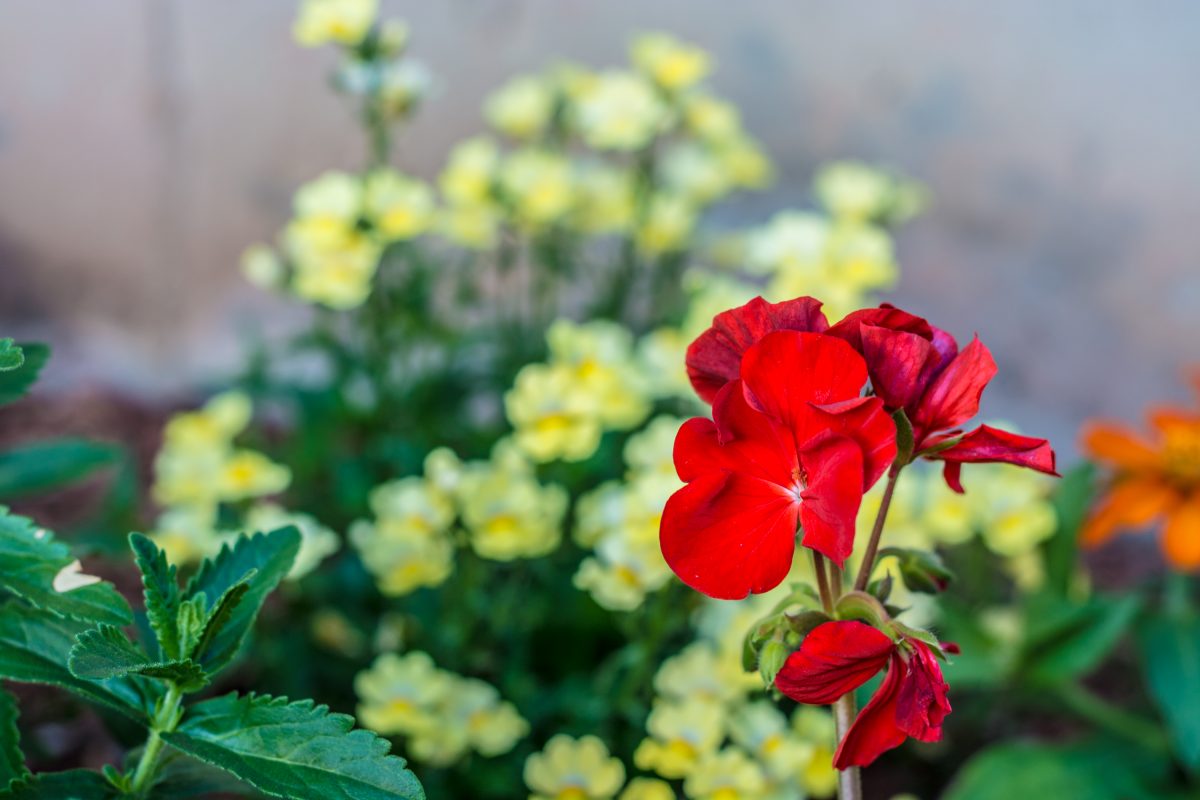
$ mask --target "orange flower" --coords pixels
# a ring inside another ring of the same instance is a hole
[[[1085,429],[1082,442],[1084,450],[1094,459],[1110,466],[1114,473],[1112,484],[1084,526],[1081,536],[1085,546],[1100,545],[1122,529],[1145,527],[1158,519],[1166,519],[1162,534],[1162,548],[1168,562],[1181,570],[1200,570],[1200,410],[1163,406],[1148,414],[1152,432],[1148,437],[1116,423],[1094,423]],[[1196,390],[1200,396],[1200,375],[1195,376]]]

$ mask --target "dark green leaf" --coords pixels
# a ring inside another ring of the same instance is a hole
[[[124,625],[132,622],[132,613],[127,603],[111,584],[102,582],[62,591],[54,589],[55,577],[75,561],[67,544],[57,541],[49,531],[35,527],[29,519],[8,514],[7,509],[0,507],[0,586],[40,608],[62,616],[96,622]]]
[[[1200,616],[1191,615],[1152,617],[1141,627],[1139,639],[1144,670],[1150,692],[1168,726],[1176,752],[1182,762],[1193,770],[1200,770]]]
[[[56,489],[86,477],[96,469],[114,463],[119,455],[119,450],[111,445],[77,439],[63,439],[36,443],[0,453],[0,499],[25,496]]]
[[[284,698],[231,694],[192,705],[178,729],[163,736],[169,744],[205,762],[223,768],[263,792],[282,797],[321,797],[330,800],[389,800],[425,797],[421,786],[400,757],[388,754],[390,747],[387,741],[366,730],[352,730],[354,720],[346,715],[329,713],[327,708],[308,701],[290,703]]]
[[[110,800],[121,795],[98,773],[80,769],[54,773],[43,773],[29,777],[12,786],[6,791],[0,791],[0,800]]]
[[[22,343],[20,347],[23,354],[23,362],[18,368],[0,371],[0,405],[10,403],[22,397],[36,380],[39,374],[49,357],[50,351],[47,345],[35,343],[26,344]]]
[[[21,367],[25,360],[21,347],[15,344],[13,339],[9,338],[2,338],[0,341],[0,371],[8,371]]]
[[[206,685],[207,679],[201,667],[189,659],[160,662],[153,661],[119,629],[110,625],[101,625],[78,635],[68,657],[68,667],[73,677],[94,680],[104,680],[134,674],[175,682],[185,691],[193,691]]]
[[[164,657],[168,659],[177,659],[183,655],[179,637],[178,620],[180,597],[175,566],[168,564],[165,554],[151,539],[139,533],[132,533],[128,539],[142,577],[146,615]]]
[[[91,701],[107,706],[143,723],[153,702],[149,687],[143,679],[134,676],[97,681],[73,676],[66,666],[77,635],[88,629],[88,624],[59,617],[14,601],[0,605],[0,677],[22,682],[55,685],[69,690]]]
[[[1058,485],[1053,499],[1058,521],[1055,534],[1043,546],[1046,574],[1046,585],[1048,589],[1064,597],[1068,595],[1078,568],[1078,534],[1092,503],[1095,467],[1088,463],[1083,463],[1067,472]]]
[[[239,537],[234,546],[225,545],[215,559],[205,560],[188,585],[185,596],[191,598],[202,592],[209,599],[207,609],[210,614],[230,588],[246,579],[247,573],[254,572],[248,581],[248,589],[229,615],[227,620],[214,635],[210,644],[203,653],[197,651],[195,658],[209,674],[215,674],[235,657],[265,598],[288,573],[299,549],[300,537],[295,527],[290,526],[272,532]]]
[[[6,787],[12,781],[28,774],[20,746],[19,730],[17,726],[18,710],[15,699],[7,692],[0,688],[0,787]]]
[[[154,784],[149,795],[149,800],[184,800],[195,797],[208,798],[215,795],[221,797],[255,798],[267,796],[251,789],[228,772],[197,760],[171,748],[167,748]]]
[[[1051,595],[1043,595],[1030,601],[1025,614],[1025,638],[1021,656],[1024,675],[1037,682],[1057,682],[1084,676],[1100,664],[1118,642],[1140,608],[1140,597],[1133,595],[1117,598],[1094,597],[1083,603],[1073,603]]]
[[[257,573],[250,571],[243,582],[233,585],[221,596],[208,614],[201,633],[197,638],[193,652],[198,658],[211,649],[218,635],[232,620],[239,605],[250,589],[249,581]]]

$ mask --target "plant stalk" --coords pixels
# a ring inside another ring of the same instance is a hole
[[[885,522],[901,468],[894,463],[890,470],[882,499],[854,586],[855,591],[864,591],[868,585],[874,566]]]
[[[854,691],[849,691],[834,703],[833,708],[837,739],[841,742],[854,721],[857,714],[857,705]],[[838,772],[838,800],[862,800],[861,772],[859,767],[853,766]]]
[[[176,684],[171,683],[165,696],[151,721],[150,732],[130,785],[131,794],[142,797],[151,787],[158,768],[158,760],[164,743],[160,734],[173,731],[178,722],[182,692]]]

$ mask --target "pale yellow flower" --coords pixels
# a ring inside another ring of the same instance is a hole
[[[722,143],[741,135],[741,121],[739,111],[733,104],[703,92],[697,92],[687,96],[683,102],[683,116],[684,124],[689,131],[702,140],[712,143]]]
[[[510,703],[504,702],[495,688],[481,680],[452,676],[449,690],[435,707],[436,725],[424,727],[416,731],[409,743],[409,751],[415,760],[435,766],[447,766],[459,760],[472,748],[485,757],[493,757],[510,751],[520,739],[528,733],[529,726]]]
[[[798,764],[805,763],[813,756],[816,745],[800,739],[789,726],[788,719],[773,703],[764,700],[750,703],[739,708],[729,719],[730,739],[763,765],[771,779],[777,782],[786,781],[794,777]]]
[[[660,33],[647,33],[637,37],[631,46],[630,57],[633,64],[657,84],[668,91],[677,91],[691,87],[708,75],[712,68],[710,56],[700,48],[685,43],[668,34]]]
[[[832,715],[823,708],[801,705],[793,713],[791,723],[798,738],[814,747],[808,758],[799,764],[799,782],[806,794],[814,798],[833,797],[837,790],[838,771],[832,766],[837,743],[836,729]]]
[[[654,677],[654,688],[660,696],[681,701],[707,701],[714,704],[726,703],[742,698],[747,690],[741,666],[719,656],[718,650],[711,642],[697,641],[689,645],[677,655],[665,660]]]
[[[384,594],[391,596],[402,596],[423,587],[438,586],[448,578],[454,567],[454,544],[444,535],[397,534],[388,532],[387,523],[375,524],[360,520],[351,526],[349,538],[359,553],[365,567],[374,575],[378,589]]]
[[[367,177],[365,188],[365,212],[381,236],[388,241],[411,239],[425,232],[433,223],[436,211],[432,191],[424,182],[398,173],[392,170],[378,170]]]
[[[769,786],[761,767],[744,752],[736,747],[728,747],[718,752],[703,757],[684,781],[684,794],[693,800],[751,800],[762,796]]]
[[[644,429],[629,438],[623,451],[624,460],[630,469],[636,472],[676,477],[673,455],[674,443],[677,433],[685,420],[669,415],[660,415],[651,420]]]
[[[504,197],[512,206],[518,222],[523,225],[537,227],[557,222],[567,214],[573,202],[571,169],[567,159],[560,154],[545,150],[526,148],[511,153],[504,159],[500,172],[500,186]]]
[[[675,790],[665,781],[653,778],[641,777],[634,777],[619,796],[618,800],[676,800]]]
[[[574,507],[576,515],[572,538],[582,547],[594,547],[606,534],[621,527],[626,517],[626,488],[623,482],[614,480],[604,483],[581,496]]]
[[[292,567],[286,577],[290,580],[296,580],[311,572],[325,559],[340,549],[340,537],[309,514],[289,511],[274,503],[258,503],[248,511],[245,521],[246,531],[269,531],[291,525],[296,527],[301,537],[300,547]]]
[[[635,213],[635,188],[632,174],[627,170],[592,162],[585,162],[576,169],[574,176],[574,204],[570,219],[573,226],[584,232],[596,234],[612,233],[627,230],[632,224]]]
[[[381,251],[379,243],[365,233],[339,222],[313,217],[294,220],[287,228],[285,237],[295,270],[291,288],[301,298],[339,310],[347,310],[361,305],[370,294],[375,273],[378,267]]]
[[[729,192],[732,187],[732,175],[715,151],[705,145],[692,141],[684,141],[671,144],[662,155],[660,174],[662,182],[670,192],[689,201],[697,207],[708,205]]]
[[[281,286],[285,276],[285,268],[277,253],[269,245],[257,244],[246,249],[241,256],[241,266],[243,274],[249,282],[261,288],[273,289]]]
[[[609,750],[601,740],[594,736],[584,736],[577,739],[559,733],[549,740],[542,751],[531,755],[525,762],[524,779],[531,792],[531,800],[611,800],[621,788],[625,778],[625,768],[619,760],[610,756]]]
[[[694,230],[697,220],[696,208],[686,198],[673,194],[660,193],[651,197],[644,216],[635,234],[635,240],[639,250],[644,254],[652,257],[685,249]]]
[[[679,328],[664,326],[647,333],[638,340],[636,351],[637,364],[642,374],[648,394],[656,398],[676,398],[692,401],[694,393],[687,375],[685,363],[686,351],[690,341]]]
[[[438,221],[438,230],[447,239],[468,249],[484,251],[489,250],[495,246],[499,236],[502,219],[502,214],[498,205],[488,202],[453,204],[443,209]]]
[[[602,432],[601,422],[596,413],[594,399],[573,369],[563,364],[531,364],[522,368],[516,378],[513,388],[505,394],[504,401],[508,419],[515,429],[514,440],[535,461],[544,462],[562,458],[568,461],[581,461],[594,454],[599,445]]]
[[[660,589],[670,578],[671,572],[656,541],[650,544],[633,542],[624,537],[611,537],[603,539],[596,548],[595,556],[584,559],[574,577],[573,582],[576,587],[590,593],[597,604],[609,610],[629,611],[640,607],[647,593]]]
[[[220,476],[220,500],[234,501],[279,493],[287,488],[291,480],[291,472],[287,467],[272,461],[264,455],[256,451],[243,449],[235,452],[223,464]]]
[[[669,112],[652,85],[639,75],[624,71],[606,71],[596,75],[579,95],[573,107],[572,121],[589,147],[601,150],[634,151],[646,147],[669,123]]]
[[[298,17],[294,25],[293,34],[297,42],[308,47],[329,43],[353,46],[361,42],[365,37],[376,17],[378,10],[378,0],[303,0]]]
[[[455,146],[450,155],[446,166],[439,177],[439,186],[444,196],[453,204],[475,206],[491,201],[493,188],[500,162],[499,148],[493,140],[482,136],[468,139]]]
[[[433,537],[446,533],[455,519],[456,511],[451,495],[433,483],[421,477],[410,476],[382,484],[370,492],[369,504],[383,534],[396,538],[417,537]]]
[[[616,323],[600,320],[577,324],[565,319],[559,319],[552,324],[547,333],[552,365],[569,367],[578,392],[591,404],[593,413],[605,428],[623,430],[638,425],[649,414],[650,406],[643,378],[632,363],[633,338],[629,330]]]
[[[542,76],[524,75],[511,79],[491,95],[485,102],[484,115],[488,122],[501,133],[520,140],[532,140],[541,136],[549,124],[554,111],[555,97],[553,87]]]
[[[863,163],[852,161],[839,161],[823,166],[814,180],[815,193],[822,204],[835,216],[861,221],[884,219],[898,221],[915,215],[924,203],[924,191],[918,184],[897,177]]]
[[[328,171],[298,189],[293,199],[293,206],[296,217],[303,218],[312,217],[349,223],[356,221],[362,210],[363,188],[362,180],[359,176],[337,171]]]
[[[674,779],[682,778],[692,773],[699,761],[717,750],[725,734],[724,710],[718,705],[698,700],[685,702],[656,702],[647,720],[648,738],[640,743],[634,755],[634,762],[640,769],[652,771],[665,778]]]
[[[203,505],[169,507],[157,519],[151,537],[164,552],[170,563],[181,565],[195,562],[217,554],[224,540],[216,530],[216,507]]]
[[[555,485],[541,486],[530,472],[510,470],[502,463],[472,465],[463,478],[459,490],[463,523],[469,533],[471,546],[481,557],[503,561],[545,555],[558,547],[562,536],[562,522],[568,502],[566,491]]]
[[[411,735],[437,726],[440,721],[433,716],[434,710],[448,697],[454,686],[452,677],[437,668],[430,656],[422,652],[412,652],[403,656],[387,653],[379,656],[368,670],[361,672],[355,677],[354,686],[359,699],[358,717],[362,725],[384,735],[399,734]]]

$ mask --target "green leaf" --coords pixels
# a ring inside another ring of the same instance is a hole
[[[913,427],[903,408],[896,410],[892,415],[896,428],[896,441],[897,453],[895,459],[896,464],[902,466],[909,464],[912,459],[915,443]]]
[[[101,625],[77,636],[68,658],[68,669],[75,678],[103,680],[137,674],[157,679],[174,681],[185,691],[195,691],[208,683],[205,673],[199,665],[189,659],[158,662],[151,659],[119,629],[110,625]]]
[[[50,350],[47,345],[35,343],[22,343],[20,347],[23,357],[23,362],[19,367],[0,371],[0,405],[11,403],[24,395],[35,381],[49,357]]]
[[[19,731],[17,726],[18,710],[15,699],[7,692],[0,688],[0,787],[5,787],[15,780],[28,775],[20,745]]]
[[[1058,682],[1084,676],[1100,664],[1118,642],[1135,616],[1142,601],[1136,594],[1118,598],[1094,597],[1084,603],[1073,603],[1048,594],[1031,600],[1025,612],[1025,640],[1022,647],[1022,672],[1036,682]]]
[[[1095,470],[1094,465],[1083,463],[1069,471],[1058,484],[1053,500],[1058,520],[1056,532],[1043,546],[1047,588],[1061,596],[1068,596],[1078,568],[1078,533],[1091,507]]]
[[[346,715],[329,713],[328,708],[308,701],[290,703],[284,698],[230,694],[193,705],[176,731],[162,735],[169,744],[200,760],[226,770],[263,792],[280,797],[321,797],[335,800],[394,800],[398,798],[424,798],[424,791],[401,757],[389,754],[389,742],[364,729],[352,730],[354,720]]]
[[[20,782],[9,787],[7,791],[0,791],[0,800],[111,800],[121,795],[98,773],[80,769],[54,773],[43,773],[28,777]]]
[[[192,653],[199,655],[211,650],[218,635],[231,622],[239,605],[250,589],[249,581],[256,572],[250,571],[243,582],[233,585],[221,596],[208,614],[201,633],[197,639]]]
[[[153,707],[153,692],[145,680],[134,676],[97,681],[73,676],[66,666],[77,635],[88,629],[86,623],[59,617],[30,607],[18,602],[11,601],[0,606],[0,677],[22,682],[55,685],[66,689],[90,701],[106,706],[140,722],[145,722],[148,709]]]
[[[111,445],[78,439],[62,439],[35,443],[0,453],[0,499],[25,496],[55,489],[82,479],[97,469],[115,463],[121,451]]]
[[[135,560],[142,577],[144,599],[147,618],[162,653],[168,659],[179,659],[183,653],[180,641],[178,622],[180,595],[175,566],[168,564],[165,553],[149,538],[139,533],[130,533],[129,542],[135,556]]]
[[[102,582],[61,591],[54,589],[55,577],[75,561],[67,544],[55,540],[52,532],[36,527],[28,519],[10,514],[0,506],[0,587],[23,598],[37,607],[59,615],[88,621],[124,625],[132,622],[132,613],[128,604],[110,583]]]
[[[0,371],[7,371],[19,368],[24,364],[25,359],[21,347],[15,344],[13,339],[9,338],[2,338],[0,341]]]
[[[265,796],[248,787],[228,772],[199,761],[176,750],[166,748],[157,776],[148,796],[148,800],[183,800],[194,797],[209,798],[213,796],[247,798]]]
[[[1194,771],[1200,771],[1200,616],[1190,614],[1176,617],[1163,616],[1150,618],[1140,629],[1139,641],[1144,669],[1150,693],[1168,726],[1176,752],[1181,761]]]
[[[234,546],[225,545],[215,559],[205,560],[189,583],[185,595],[190,599],[202,592],[212,604],[207,606],[210,616],[232,586],[245,581],[249,587],[203,652],[197,651],[193,656],[209,674],[214,674],[233,660],[252,624],[264,599],[288,573],[299,549],[300,536],[294,525],[271,532],[239,537]]]
[[[1090,800],[1159,800],[1163,795],[1153,783],[1163,778],[1165,765],[1122,743],[1101,740],[1057,748],[1046,743],[1014,742],[995,745],[973,757],[961,770],[941,800],[1011,800],[1015,797],[1044,798],[1086,798]]]

